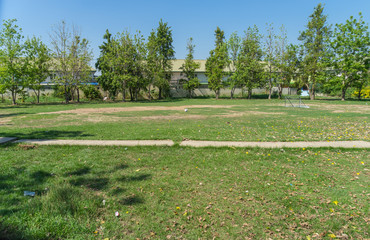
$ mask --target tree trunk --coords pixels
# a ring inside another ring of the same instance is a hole
[[[312,88],[308,88],[309,90],[310,100],[315,100],[315,84],[313,83],[311,87]]]
[[[37,102],[39,105],[40,101],[39,103],[40,95],[40,90],[38,88],[37,95]]]
[[[159,94],[158,99],[161,100],[162,99],[161,95],[162,97],[162,89],[163,88],[159,87]]]
[[[12,101],[13,105],[16,105],[16,92],[13,88],[12,90]]]
[[[216,100],[220,99],[219,98],[219,90],[215,90]]]
[[[362,86],[362,84],[358,90],[358,100],[361,100],[361,96]]]
[[[150,84],[148,88],[148,93],[149,101],[153,100],[152,99],[151,92]]]
[[[279,95],[279,99],[283,98],[282,97],[282,84],[279,84],[279,89],[278,87]]]
[[[122,101],[125,102],[126,97],[125,90],[124,88],[122,91]]]
[[[268,99],[271,100],[272,90],[272,80],[270,77],[269,82],[269,94]]]
[[[68,94],[67,89],[67,85],[64,85],[65,97],[66,104],[70,103],[69,102]]]
[[[80,96],[79,89],[78,87],[76,88],[77,94],[77,101],[79,104],[80,100]]]
[[[192,98],[192,90],[190,88],[188,94],[189,94],[189,98]]]

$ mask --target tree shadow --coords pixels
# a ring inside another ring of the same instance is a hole
[[[142,175],[132,176],[124,176],[120,177],[117,179],[118,181],[127,182],[137,181],[141,181],[149,179],[151,179],[151,175],[149,174],[140,174]]]
[[[144,203],[144,200],[140,197],[136,195],[133,195],[126,197],[120,200],[119,201],[120,204],[127,205],[133,205],[140,204]]]
[[[70,176],[72,175],[77,176],[81,176],[89,173],[91,169],[92,168],[87,167],[84,167],[80,168],[74,171],[68,172],[64,175],[66,176]]]
[[[78,186],[83,186],[96,191],[103,190],[108,185],[109,181],[109,179],[107,178],[85,178],[79,177],[79,178],[71,180],[70,183],[71,185]]]
[[[83,131],[67,131],[51,130],[49,131],[35,131],[28,133],[19,132],[13,133],[0,132],[0,136],[5,137],[15,137],[21,139],[50,139],[65,138],[86,137],[93,136],[95,135],[88,134],[84,134]]]
[[[0,240],[17,240],[32,239],[32,237],[26,234],[22,231],[14,226],[6,225],[4,223],[0,222]],[[1,216],[1,212],[0,214]]]
[[[18,112],[20,113],[14,113],[4,114],[0,114],[0,118],[12,117],[20,115],[24,115],[29,114],[31,113],[22,112]]]

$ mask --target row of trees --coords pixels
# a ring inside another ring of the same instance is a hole
[[[229,41],[225,41],[224,32],[217,27],[215,34],[215,49],[211,50],[206,66],[206,73],[209,82],[209,86],[215,93],[218,99],[220,89],[226,85],[230,87],[232,99],[235,88],[246,88],[250,99],[253,87],[266,87],[269,91],[270,100],[273,86],[278,87],[278,93],[281,98],[283,86],[289,86],[294,81],[296,87],[306,87],[309,91],[310,99],[315,99],[316,87],[318,83],[322,84],[327,93],[340,90],[342,99],[345,99],[347,89],[351,86],[357,88],[361,98],[361,89],[369,84],[369,55],[370,41],[368,28],[360,12],[358,20],[352,17],[343,24],[336,24],[333,32],[327,21],[327,16],[323,14],[323,6],[319,3],[310,17],[305,31],[301,32],[299,38],[301,45],[288,44],[286,31],[282,25],[279,34],[275,34],[272,24],[267,25],[267,35],[263,38],[256,26],[248,28],[243,37],[238,36],[236,32],[230,35]],[[222,80],[227,77],[227,81]],[[229,71],[225,71],[228,67]]]
[[[139,32],[133,35],[126,31],[119,33],[114,37],[107,29],[104,38],[105,42],[100,47],[101,53],[96,64],[97,69],[101,71],[101,75],[98,77],[98,81],[104,90],[109,92],[111,98],[115,98],[118,92],[122,92],[123,101],[125,101],[127,90],[130,94],[131,100],[136,100],[140,90],[147,91],[149,99],[152,99],[152,87],[157,87],[159,91],[159,100],[164,96],[169,96],[169,82],[171,78],[172,62],[175,52],[172,43],[172,31],[168,25],[161,20],[157,29],[152,31],[146,43],[143,35]]]
[[[80,32],[74,28],[70,31],[65,22],[62,22],[54,27],[50,35],[52,46],[52,50],[37,37],[28,38],[25,42],[22,30],[16,23],[16,19],[5,20],[0,32],[0,95],[8,91],[11,93],[13,105],[17,100],[17,95],[25,93],[25,88],[32,89],[39,103],[41,91],[44,87],[42,84],[50,75],[54,76],[53,82],[62,87],[66,103],[76,95],[77,101],[79,101],[79,88],[83,82],[88,81],[91,77],[91,70],[90,63],[92,59],[92,53],[90,49],[88,40],[81,37]]]
[[[368,28],[360,12],[358,20],[352,17],[342,24],[336,24],[334,30],[327,22],[327,17],[323,12],[323,6],[319,3],[310,17],[305,30],[301,32],[299,38],[301,45],[288,44],[286,29],[282,26],[277,35],[272,24],[267,25],[266,30],[267,34],[263,37],[257,26],[249,27],[241,37],[234,31],[227,40],[224,32],[218,26],[215,32],[215,45],[206,61],[206,75],[208,79],[208,86],[218,98],[221,88],[229,87],[233,98],[236,87],[246,89],[248,97],[251,98],[253,88],[259,87],[268,89],[270,100],[273,87],[277,87],[281,98],[283,86],[295,86],[308,88],[311,99],[315,99],[317,84],[321,84],[326,92],[341,91],[343,100],[349,87],[356,87],[361,97],[361,89],[369,85],[369,52],[370,40]],[[41,83],[52,73],[56,73],[54,82],[62,88],[66,102],[76,97],[79,102],[79,91],[81,84],[91,78],[91,69],[89,65],[92,55],[88,40],[81,37],[81,33],[74,28],[70,31],[64,21],[54,27],[50,35],[52,44],[52,51],[38,38],[27,39],[24,43],[21,29],[15,24],[17,20],[6,20],[0,32],[0,93],[8,90],[12,95],[14,104],[18,93],[22,93],[25,87],[33,88],[38,100],[42,87]],[[146,92],[149,99],[153,99],[153,88],[158,88],[158,99],[169,96],[172,65],[175,52],[173,46],[172,29],[161,20],[157,28],[152,31],[147,39],[139,32],[132,34],[126,31],[113,35],[107,30],[104,36],[104,41],[100,48],[100,54],[95,67],[102,73],[97,79],[102,88],[107,91],[113,100],[121,92],[124,100],[129,92],[131,100],[137,100],[140,91]],[[183,74],[182,85],[190,94],[200,85],[195,71],[201,66],[194,59],[194,46],[190,37],[187,44],[188,53],[184,63],[181,67]]]

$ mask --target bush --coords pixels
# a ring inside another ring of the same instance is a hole
[[[361,90],[361,94],[360,92],[362,98],[369,99],[370,99],[370,86],[367,87]],[[352,97],[358,97],[359,92],[358,91],[354,91],[352,94]]]
[[[90,99],[88,100],[102,99],[102,96],[99,90],[95,86],[91,85],[86,85],[81,88],[86,98]]]
[[[56,85],[54,86],[53,87],[53,91],[54,89],[53,96],[53,97],[65,99],[65,86]],[[67,87],[67,90],[68,100],[71,100],[72,98],[71,94],[70,87]]]

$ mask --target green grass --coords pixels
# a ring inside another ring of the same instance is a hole
[[[141,239],[239,239],[243,238],[262,239],[294,239],[319,238],[330,239],[330,236],[364,239],[369,237],[368,227],[369,215],[368,191],[369,185],[368,150],[326,149],[301,149],[217,148],[151,147],[119,147],[29,146],[11,144],[0,146],[0,234],[3,239]],[[23,191],[36,191],[35,198],[23,196]],[[121,214],[115,218],[116,210]]]
[[[174,99],[169,101],[113,103],[104,103],[60,104],[22,105],[16,106],[0,105],[0,136],[15,136],[20,138],[95,139],[171,139],[179,143],[184,138],[196,140],[262,141],[315,141],[370,140],[370,108],[365,101],[306,101],[310,109],[286,108],[283,100],[245,100],[181,99]],[[99,112],[87,114],[64,113],[50,114],[37,114],[43,113],[86,108],[125,108],[141,106],[146,107],[162,106],[167,107],[173,106],[184,107],[190,105],[229,105],[231,108],[194,108],[190,107],[188,112],[181,110],[152,110],[127,112]]]

